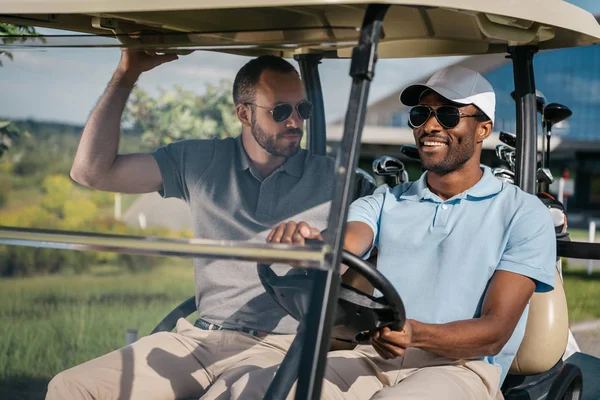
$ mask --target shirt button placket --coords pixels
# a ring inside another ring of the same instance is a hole
[[[438,227],[442,228],[445,227],[449,217],[449,215],[451,211],[451,206],[447,204],[443,203],[440,203],[439,205],[438,203],[436,215],[434,223],[434,227]]]
[[[259,197],[257,205],[257,215],[268,216],[272,215],[272,202],[274,194],[273,192],[275,176],[273,175],[262,181],[260,188]]]

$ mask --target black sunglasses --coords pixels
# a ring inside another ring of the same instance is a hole
[[[460,119],[464,117],[478,117],[482,115],[480,113],[472,114],[465,114],[459,111],[457,107],[448,105],[446,106],[441,106],[434,110],[432,107],[425,105],[419,105],[411,108],[409,115],[409,123],[414,129],[423,126],[430,118],[433,113],[438,121],[445,129],[451,129],[456,127],[460,123]]]
[[[312,110],[312,104],[308,101],[301,101],[294,106],[288,103],[281,103],[271,108],[271,107],[260,106],[254,103],[244,103],[247,105],[252,105],[261,108],[268,109],[272,116],[274,121],[279,123],[287,120],[292,115],[294,107],[297,110],[298,114],[303,120],[307,120],[310,118]]]

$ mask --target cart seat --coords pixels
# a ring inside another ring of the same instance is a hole
[[[569,330],[567,304],[562,282],[557,271],[553,290],[545,293],[534,293],[530,301],[529,313],[524,337],[508,373],[516,375],[527,375],[538,374],[549,370],[561,360],[566,348]]]
[[[524,338],[515,357],[502,387],[503,396],[507,400],[527,399],[532,400],[581,400],[583,378],[581,370],[575,365],[563,362],[562,358],[566,350],[569,333],[567,305],[562,282],[558,271],[555,280],[555,286],[552,291],[544,293],[535,293],[530,300],[529,311]]]

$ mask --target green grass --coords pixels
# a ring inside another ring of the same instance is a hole
[[[588,242],[589,236],[589,231],[585,229],[572,229],[568,228],[570,239],[574,241],[579,241]],[[596,232],[595,239],[596,241],[600,241],[600,228],[599,226]]]
[[[570,322],[577,322],[592,319],[600,319],[600,261],[596,261],[596,268],[589,277],[585,268],[577,267],[570,267],[563,271],[565,291],[567,299]]]
[[[179,303],[193,294],[193,269],[190,260],[166,259],[165,265],[150,272],[130,274],[113,267],[99,267],[84,275],[59,275],[17,279],[0,279],[0,399],[43,399],[48,381],[58,372],[121,347],[125,341],[125,333],[128,328],[138,328],[140,336],[147,335],[160,320]],[[583,269],[570,266],[564,274],[571,322],[600,317],[600,271],[596,271],[590,278]]]
[[[121,347],[125,344],[125,333],[128,328],[137,328],[140,336],[147,335],[162,318],[177,305],[194,293],[192,260],[167,260],[166,264],[151,272],[132,275],[111,267],[96,268],[91,274],[64,276],[44,276],[20,279],[0,279],[0,399],[43,399],[48,381],[58,372]]]

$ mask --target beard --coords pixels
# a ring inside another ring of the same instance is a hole
[[[467,135],[456,142],[447,144],[446,155],[440,160],[431,159],[426,155],[420,154],[423,168],[435,174],[443,176],[460,169],[472,158],[475,152],[475,137]],[[424,136],[419,139],[422,140],[425,138],[434,138],[435,134],[430,136]]]
[[[288,158],[296,154],[300,146],[300,141],[290,141],[285,139],[284,136],[291,134],[299,135],[300,140],[303,137],[303,130],[299,128],[290,128],[283,132],[271,133],[266,132],[257,122],[253,112],[251,119],[251,131],[254,138],[261,147],[269,153],[275,156]]]

